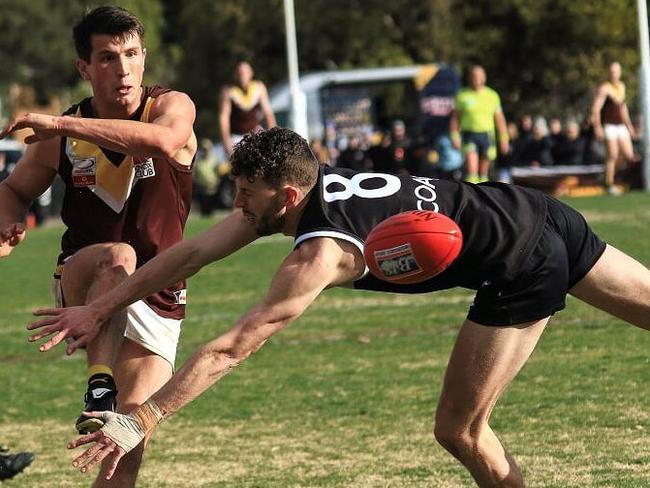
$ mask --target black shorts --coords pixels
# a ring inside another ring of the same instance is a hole
[[[605,251],[606,245],[590,228],[581,214],[563,203],[547,195],[547,212],[544,229],[537,244],[524,264],[521,270],[513,279],[485,281],[478,291],[468,314],[468,319],[480,324],[490,326],[506,326],[539,320],[552,315],[565,307],[565,300],[568,290],[584,277]]]
[[[465,155],[470,152],[477,152],[480,157],[492,159],[494,158],[491,149],[493,145],[488,132],[476,132],[462,131],[462,151]]]

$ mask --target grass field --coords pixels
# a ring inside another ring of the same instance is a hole
[[[464,289],[412,297],[331,289],[300,319],[194,403],[162,425],[145,460],[138,487],[453,487],[473,486],[468,474],[432,439],[433,413],[447,359],[472,295]],[[555,316],[534,354],[495,410],[492,425],[522,466],[530,487],[650,487],[650,335],[569,298],[567,309]],[[0,441],[13,449],[34,450],[38,458],[27,471],[3,487],[88,486],[91,479],[72,470],[65,442],[74,436],[73,426],[85,386],[85,360],[80,353],[67,359],[61,349],[43,355],[26,342],[25,324],[29,322],[32,308],[50,305],[49,284],[61,227],[33,231],[9,259],[0,262],[2,293],[0,297]],[[268,238],[219,263],[211,265],[190,281],[188,315],[182,333],[178,365],[199,345],[220,333],[261,296],[280,259],[292,245],[286,238]],[[600,197],[571,200],[603,238],[645,263],[650,263],[650,195],[632,194],[617,198]],[[211,224],[210,220],[191,220],[187,234],[197,233]]]

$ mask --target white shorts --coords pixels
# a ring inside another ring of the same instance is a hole
[[[180,334],[181,320],[161,317],[141,299],[127,307],[127,320],[124,335],[127,338],[166,360],[174,371],[176,352]],[[56,307],[64,307],[63,295],[59,278],[53,277],[52,290]]]
[[[604,134],[606,139],[613,140],[624,139],[622,138],[628,139],[631,137],[627,128],[624,124],[604,124]]]

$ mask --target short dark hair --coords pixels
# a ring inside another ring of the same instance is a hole
[[[76,50],[79,57],[87,62],[90,62],[92,47],[92,40],[91,38],[93,34],[105,34],[118,37],[125,39],[136,34],[144,45],[144,35],[145,31],[144,26],[140,19],[132,13],[122,7],[114,6],[100,6],[86,13],[80,21],[73,27],[73,36]]]
[[[250,181],[260,178],[268,184],[274,187],[278,187],[286,183],[291,183],[309,191],[316,183],[319,164],[305,139],[290,129],[278,127],[247,134],[236,146],[231,159],[233,176],[244,176]]]
[[[247,64],[252,67],[252,63],[250,59],[248,58],[238,58],[235,63],[234,65],[235,69],[241,65],[242,64]]]

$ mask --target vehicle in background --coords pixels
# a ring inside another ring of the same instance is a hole
[[[20,158],[24,151],[24,145],[18,141],[11,139],[0,139],[0,152],[4,160],[4,165],[9,173],[11,172]]]
[[[445,64],[429,64],[403,66],[329,71],[306,74],[300,77],[300,86],[306,97],[309,139],[325,139],[330,128],[340,137],[344,138],[354,133],[367,134],[387,130],[392,120],[398,119],[403,120],[412,133],[426,133],[433,138],[438,135],[431,132],[447,131],[448,118],[453,107],[453,99],[460,86],[460,76],[454,68]],[[271,105],[279,125],[289,126],[290,95],[288,82],[271,87],[269,94]]]

